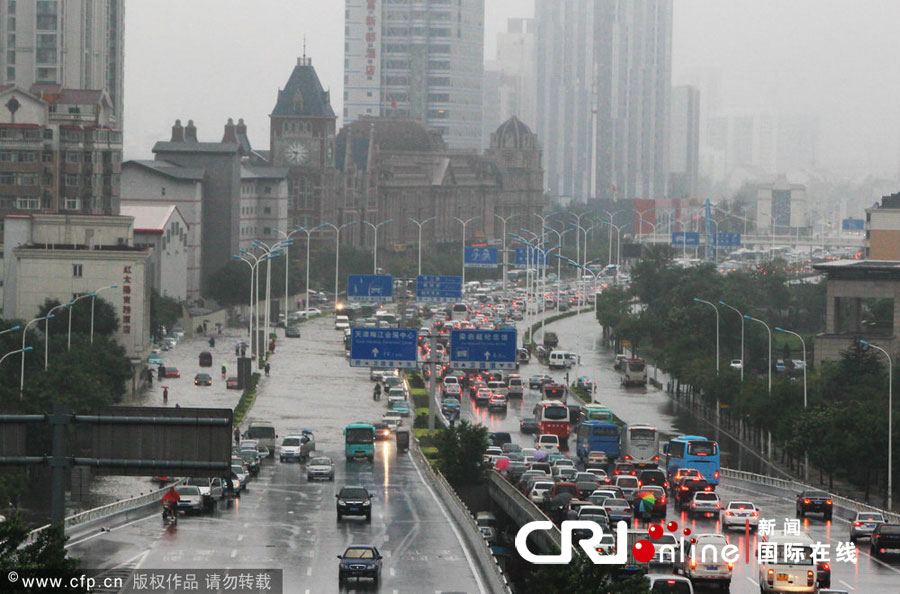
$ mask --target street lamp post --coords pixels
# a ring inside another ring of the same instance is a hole
[[[261,241],[253,240],[253,247],[261,250],[265,254],[262,259],[266,260],[266,302],[264,311],[265,319],[264,332],[268,334],[270,327],[271,282],[271,262],[277,257],[284,255],[284,249],[280,241],[275,243],[271,247]],[[287,319],[285,314],[285,321]]]
[[[807,395],[807,354],[805,342],[801,335],[795,332],[778,327],[775,327],[776,331],[792,335],[798,338],[801,342],[803,353],[803,361],[804,365],[803,374],[803,399],[804,409],[806,409],[808,404]],[[804,471],[804,480],[808,482],[809,478],[808,457],[808,452],[805,452]]]
[[[606,221],[602,221],[603,223],[608,225],[616,230],[617,234],[616,253],[616,263],[615,284],[618,285],[618,278],[620,262],[621,233],[621,231],[624,226],[618,226],[611,223],[607,223]],[[612,237],[611,232],[610,234],[610,240]],[[611,252],[610,255],[611,258]]]
[[[508,298],[507,289],[508,261],[506,241],[507,234],[506,230],[507,222],[511,219],[520,215],[514,214],[504,217],[494,213],[494,217],[498,219],[502,222],[502,230],[503,270],[502,289],[504,298]]]
[[[70,350],[71,346],[72,313],[74,308],[69,307],[68,326],[67,351]],[[70,303],[71,307],[72,306],[78,301],[84,298],[90,297],[94,297],[96,293],[90,293],[79,296]]]
[[[757,322],[761,324],[766,328],[768,335],[768,393],[771,394],[772,370],[772,334],[769,325],[765,322],[759,319],[744,314],[745,319]]]
[[[719,376],[720,368],[720,361],[719,316],[719,311],[717,307],[711,302],[696,298],[693,298],[694,301],[703,304],[709,305],[714,309],[716,317],[716,372]]]
[[[304,308],[308,318],[310,289],[309,285],[310,271],[311,241],[311,233],[322,227],[319,225],[311,228],[308,228],[300,226],[296,230],[306,233],[307,239],[306,270],[306,276],[305,293]]]
[[[336,313],[338,309],[339,265],[340,239],[340,233],[343,228],[355,224],[355,221],[350,221],[339,226],[329,222],[322,223],[319,227],[332,227],[336,232],[336,244],[335,267],[335,288],[334,309]]]
[[[741,361],[740,372],[741,382],[744,378],[744,336],[745,324],[744,315],[736,308],[720,300],[719,304],[732,310],[736,312],[740,316],[741,326]]]
[[[52,308],[47,312],[47,316],[45,319],[45,334],[44,338],[45,342],[45,372],[48,368],[49,340],[49,319],[54,317],[53,312],[64,307],[71,307],[74,302],[69,302],[60,304]]]
[[[233,255],[232,258],[246,263],[250,268],[251,275],[250,280],[249,321],[250,347],[250,358],[254,359],[254,352],[258,350],[257,340],[254,334],[254,317],[255,311],[254,304],[258,297],[258,292],[256,289],[255,279],[257,275],[257,268],[262,259],[242,248],[241,253],[248,258],[253,258],[253,262],[238,255]]]
[[[432,216],[421,221],[411,218],[407,219],[417,225],[418,229],[418,275],[421,276],[422,272],[422,229],[425,224],[436,219],[436,217]]]
[[[561,259],[557,258],[556,304],[558,313],[559,310],[559,305],[561,286]],[[562,239],[565,234],[572,230],[571,227],[561,232],[557,231],[551,227],[547,227],[546,230],[551,232],[557,235],[560,251],[560,256],[562,253],[563,241]]]
[[[889,511],[892,507],[892,369],[893,365],[891,355],[884,349],[876,345],[860,339],[860,343],[868,347],[874,348],[884,354],[888,360],[889,388],[888,421],[888,463],[887,486],[887,498],[886,507]]]
[[[367,221],[363,221],[363,224],[370,226],[373,230],[374,235],[373,250],[373,274],[377,274],[377,251],[378,233],[378,229],[383,225],[392,222],[392,219],[387,219],[376,224]]]
[[[284,236],[283,244],[285,256],[285,280],[284,284],[285,288],[284,309],[285,323],[285,327],[287,327],[289,304],[289,270],[290,266],[289,247],[293,244],[291,239],[294,233],[300,232],[303,228],[297,228],[289,233],[276,229],[277,232]]]
[[[91,296],[91,309],[90,332],[90,343],[93,344],[94,324],[94,313],[95,299],[99,293],[105,290],[117,288],[118,286],[117,284],[113,284],[99,289],[94,292]],[[23,357],[24,360],[24,354]]]
[[[609,225],[612,227],[616,227],[613,223],[615,216],[625,211],[620,210],[612,212],[603,210],[604,212],[609,218]],[[609,241],[609,264],[613,263],[612,262],[612,235],[610,230]],[[587,243],[587,237],[585,237],[585,243]]]
[[[462,248],[461,253],[462,259],[461,270],[462,268],[461,276],[462,288],[463,294],[465,291],[465,248],[466,228],[469,223],[481,217],[479,216],[475,216],[465,220],[458,217],[453,218],[462,225]]]
[[[9,352],[4,355],[0,360],[0,365],[8,357],[15,354],[19,353],[23,353],[27,351],[33,350],[33,347],[29,346],[22,349],[17,349]],[[19,326],[14,327],[19,329]]]
[[[24,389],[25,355],[25,342],[26,340],[28,327],[32,324],[43,320],[53,318],[54,314],[48,313],[47,315],[33,319],[26,324],[23,330],[21,355],[22,354],[21,360],[20,381],[20,400]]]

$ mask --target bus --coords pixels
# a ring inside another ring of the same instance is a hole
[[[452,306],[451,311],[451,320],[458,321],[464,321],[468,319],[469,309],[467,305],[463,303],[457,303]]]
[[[592,421],[588,420],[579,424],[577,431],[577,454],[581,459],[586,459],[589,453],[595,451],[605,452],[611,465],[620,455],[620,427],[612,422]]]
[[[713,487],[719,484],[720,470],[720,452],[717,442],[701,436],[680,436],[672,439],[664,447],[664,453],[666,457],[666,470],[670,484],[677,470],[684,468],[697,469],[707,483]]]
[[[538,420],[538,429],[540,434],[550,434],[557,435],[561,445],[567,441],[570,433],[569,410],[565,403],[558,400],[543,400],[536,404],[533,411],[533,416]]]
[[[356,459],[365,458],[370,462],[374,462],[376,428],[372,425],[361,421],[349,425],[344,428],[343,432],[345,439],[345,455],[348,462]]]
[[[585,405],[587,420],[601,421],[606,422],[615,422],[615,416],[611,410],[597,403],[594,403]]]
[[[624,366],[625,372],[622,380],[623,386],[646,386],[647,380],[647,370],[645,360],[638,358],[633,358],[626,361]]]
[[[659,434],[655,427],[645,425],[631,425],[625,431],[623,446],[624,460],[632,463],[638,468],[655,468],[659,460]]]

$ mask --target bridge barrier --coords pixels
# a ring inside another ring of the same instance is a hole
[[[513,520],[519,527],[531,521],[551,521],[549,517],[536,505],[497,471],[490,471],[488,475],[488,489],[491,497]],[[537,531],[533,533],[533,538],[543,553],[551,553],[561,550],[561,535],[558,527],[554,525],[551,531]]]
[[[488,583],[486,585],[487,590],[492,593],[512,593],[507,578],[491,552],[490,548],[476,524],[473,514],[459,497],[440,472],[435,470],[421,452],[417,442],[414,438],[413,446],[410,450],[411,456],[415,464],[420,468],[444,507],[454,518],[460,527],[465,547],[473,554],[479,571]]]

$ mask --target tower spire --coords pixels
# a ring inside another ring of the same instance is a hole
[[[306,36],[304,33],[303,40],[303,54],[304,64],[306,60]]]

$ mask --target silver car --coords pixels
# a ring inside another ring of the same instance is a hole
[[[699,514],[704,516],[707,514],[714,515],[718,517],[721,509],[721,501],[717,493],[705,491],[694,493],[694,497],[688,506],[688,516],[692,517]]]
[[[855,517],[850,526],[850,541],[855,543],[858,538],[869,538],[872,534],[878,524],[883,524],[885,521],[883,515],[877,512],[857,512]]]
[[[332,481],[334,480],[334,465],[332,459],[327,457],[321,456],[323,457],[316,457],[311,459],[307,466],[307,479],[312,480],[322,478]]]
[[[180,497],[177,506],[178,511],[188,512],[201,513],[204,507],[203,497],[200,490],[197,486],[187,485],[180,485],[175,488]]]

